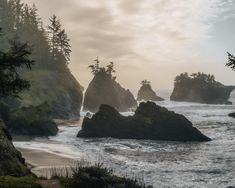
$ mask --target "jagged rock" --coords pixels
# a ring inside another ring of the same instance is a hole
[[[85,93],[84,104],[84,109],[82,110],[86,111],[97,112],[101,104],[107,104],[114,107],[119,111],[127,111],[132,108],[136,108],[137,107],[137,103],[134,97],[130,91],[123,88],[120,84],[116,82],[114,78],[104,72],[100,72],[95,75],[93,79],[89,85]]]
[[[8,131],[12,134],[15,135],[39,136],[53,136],[57,134],[58,130],[58,128],[56,124],[52,119],[50,115],[51,114],[50,107],[47,103],[45,103],[36,107],[32,106],[28,107],[24,107],[16,110],[11,111],[5,106],[1,102],[0,107],[0,113],[3,119],[7,126]],[[4,109],[6,113],[1,112],[3,111]]]
[[[143,84],[138,92],[137,99],[139,101],[143,100],[146,101],[163,101],[164,99],[156,95],[156,94],[153,90],[150,84]]]
[[[141,103],[133,116],[126,117],[121,115],[119,112],[112,107],[108,105],[101,105],[99,111],[90,118],[85,117],[82,126],[82,130],[78,133],[78,137],[82,137],[86,138],[93,137],[111,137],[123,139],[148,139],[157,140],[180,141],[210,141],[210,138],[204,135],[198,130],[194,127],[193,127],[191,122],[182,115],[167,110],[166,108],[158,106],[152,102],[145,103]]]
[[[193,74],[190,76],[186,73],[185,73],[176,77],[174,87],[174,89],[170,99],[174,101],[179,101],[194,102],[212,104],[232,104],[232,103],[228,101],[230,97],[231,92],[235,89],[235,86],[226,86],[216,81],[213,75],[207,75],[203,73],[197,73]]]
[[[12,143],[12,141],[11,137],[6,129],[4,124],[2,120],[0,118],[0,176],[24,176],[32,174],[29,171],[26,166],[25,161],[22,157],[21,153],[16,150]]]

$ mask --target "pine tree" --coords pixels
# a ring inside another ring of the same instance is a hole
[[[29,57],[31,53],[29,49],[27,44],[21,44],[17,41],[13,41],[12,43],[11,41],[11,48],[6,52],[0,51],[0,98],[8,96],[17,96],[17,94],[21,91],[30,87],[30,83],[28,81],[21,78],[18,72],[19,68],[25,67],[30,70],[33,63],[33,61],[29,59]]]
[[[58,35],[59,45],[59,50],[61,54],[65,57],[67,63],[69,62],[70,58],[70,54],[72,51],[71,52],[71,47],[69,43],[70,39],[68,39],[67,33],[66,35],[64,28]]]
[[[228,57],[228,63],[225,65],[231,68],[233,70],[235,70],[235,56],[234,56],[228,52],[227,51]]]
[[[50,41],[51,51],[53,59],[54,60],[56,60],[59,50],[60,45],[59,36],[60,32],[61,34],[61,28],[62,26],[59,20],[58,20],[56,15],[54,15],[49,19],[50,21],[50,25],[48,27],[49,32],[50,36]]]

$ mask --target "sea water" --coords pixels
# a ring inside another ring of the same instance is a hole
[[[22,142],[14,142],[15,146],[23,148],[38,149],[79,160],[83,159],[89,161],[96,163],[102,163],[106,166],[113,169],[115,173],[133,178],[134,177],[148,184],[152,185],[156,188],[161,187],[202,187],[221,188],[231,186],[235,186],[235,119],[228,117],[228,113],[235,112],[235,107],[231,105],[212,105],[182,102],[173,102],[168,100],[156,103],[176,112],[185,115],[193,124],[197,128],[204,134],[211,138],[212,142],[195,143],[191,142],[187,143],[146,140],[117,139],[109,138],[92,138],[88,139],[78,138],[76,136],[81,127],[81,122],[71,123],[71,126],[61,126],[59,134],[46,140],[39,137],[32,141]],[[131,111],[123,114],[126,115],[132,115]],[[82,117],[86,114],[82,112]]]

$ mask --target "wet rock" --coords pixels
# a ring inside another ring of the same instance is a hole
[[[231,113],[227,116],[234,118],[235,118],[235,111],[234,113]]]
[[[125,89],[118,83],[115,80],[112,76],[104,72],[100,72],[95,75],[93,79],[89,85],[85,93],[84,104],[84,111],[98,112],[96,111],[98,111],[101,104],[106,104],[111,106],[122,112],[127,111],[133,108],[137,108],[137,103],[134,97],[130,91]]]
[[[82,126],[82,130],[78,133],[78,137],[82,137],[86,138],[93,137],[110,137],[124,139],[147,139],[156,140],[179,141],[210,141],[210,138],[204,135],[198,130],[194,127],[193,127],[191,122],[182,115],[167,110],[166,108],[158,106],[152,102],[148,102],[146,103],[141,103],[135,112],[133,116],[126,117],[121,115],[117,110],[112,107],[108,105],[101,105],[99,111],[90,118],[85,117]]]
[[[58,132],[58,128],[56,124],[52,119],[50,114],[51,114],[50,106],[46,103],[43,104],[35,107],[34,106],[19,108],[21,109],[14,110],[10,112],[9,113],[4,121],[6,124],[8,131],[13,135],[37,136],[55,136]]]

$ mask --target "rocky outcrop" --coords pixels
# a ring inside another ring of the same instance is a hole
[[[8,107],[2,103],[0,105],[0,113],[3,119],[6,124],[8,130],[12,135],[16,135],[37,136],[53,136],[57,134],[58,130],[58,128],[56,124],[52,119],[50,113],[51,115],[50,106],[46,103],[45,103],[36,107],[32,106],[28,107],[24,107],[16,110],[10,111]]]
[[[194,102],[210,104],[232,104],[232,103],[228,101],[230,97],[231,92],[235,89],[235,86],[226,86],[216,81],[215,80],[213,75],[207,75],[203,73],[199,73],[193,74],[189,77],[187,73],[185,73],[176,77],[174,87],[174,89],[171,95],[170,99],[174,101],[179,101]]]
[[[11,137],[6,129],[4,124],[2,120],[0,118],[0,176],[22,176],[29,175],[30,173],[25,164],[25,160],[22,157],[21,153],[16,150],[12,143]]]
[[[25,71],[22,76],[27,80],[29,80],[31,85],[29,89],[25,91],[20,93],[20,99],[14,98],[8,98],[3,101],[8,105],[11,110],[15,110],[24,107],[40,106],[44,103],[46,103],[50,106],[52,118],[57,119],[76,119],[80,117],[80,112],[82,104],[83,98],[83,88],[69,71],[68,69],[64,70],[65,71],[59,70],[41,69],[39,70]]]
[[[42,70],[38,70],[27,72],[24,75],[25,79],[30,81],[31,85],[30,89],[19,95],[21,98],[20,103],[20,107],[38,106],[46,102],[51,108],[52,113],[52,117],[58,119],[74,119],[79,117],[83,98],[83,89],[81,85],[77,81],[68,69],[63,71],[49,70],[44,69]]]
[[[146,101],[163,101],[164,99],[156,95],[156,94],[153,90],[150,84],[144,84],[144,86],[143,84],[138,92],[137,99],[139,101],[143,100]]]
[[[182,115],[169,111],[166,108],[158,106],[152,102],[148,102],[146,103],[141,103],[133,116],[126,117],[119,114],[117,110],[110,106],[106,105],[102,105],[97,113],[91,118],[85,117],[82,126],[82,130],[78,133],[78,137],[83,137],[87,138],[92,137],[111,137],[123,139],[149,139],[156,140],[179,141],[210,141],[210,138],[202,134],[200,131],[193,127],[191,122]]]
[[[86,111],[97,112],[101,104],[106,104],[111,106],[122,112],[137,107],[137,103],[134,97],[130,91],[123,88],[120,84],[116,82],[114,78],[104,72],[100,72],[95,75],[93,79],[89,85],[85,93],[84,104],[84,109],[82,110]]]
[[[235,112],[233,113],[228,114],[229,117],[235,118]]]

